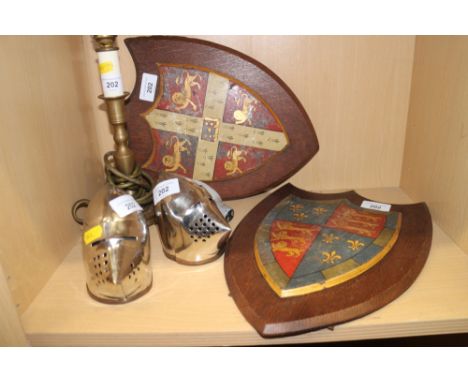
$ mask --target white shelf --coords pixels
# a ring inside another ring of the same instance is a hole
[[[468,332],[468,256],[434,223],[433,242],[431,252],[422,273],[408,291],[387,306],[363,318],[337,326],[332,330],[327,329],[296,336],[266,340],[259,336],[242,316],[229,294],[224,275],[223,258],[204,266],[194,267],[180,265],[166,258],[162,252],[156,228],[151,226],[152,264],[154,271],[154,282],[152,290],[140,299],[125,305],[107,305],[96,302],[88,296],[85,286],[85,275],[81,257],[81,248],[78,237],[75,246],[21,318],[27,336],[32,345],[154,345],[242,345],[304,343],[383,338]],[[410,199],[398,188],[357,190],[364,197],[390,203],[411,203]],[[232,226],[237,225],[246,213],[266,196],[262,195],[230,202],[237,212]]]

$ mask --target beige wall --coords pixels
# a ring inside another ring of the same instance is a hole
[[[84,70],[82,38],[78,37],[0,37],[0,81],[2,88],[0,103],[0,167],[2,211],[0,222],[0,262],[4,269],[7,282],[19,312],[24,311],[78,239],[79,227],[71,218],[70,209],[73,202],[82,197],[89,197],[102,181],[102,174],[97,155],[96,133],[86,89],[88,76]]]
[[[398,186],[400,180],[413,59],[414,36],[391,37],[340,37],[288,36],[198,36],[203,39],[209,40],[234,48],[264,63],[284,80],[300,99],[314,124],[320,143],[320,151],[313,160],[291,179],[294,184],[307,189],[322,190],[390,186]],[[96,96],[101,93],[95,53],[89,37],[85,35],[84,39],[90,76],[89,81],[101,156],[113,147],[112,137],[110,133],[104,108]],[[135,81],[135,71],[131,58],[123,41],[124,37],[119,37],[123,78],[125,89],[131,91]]]
[[[461,248],[468,252],[468,70],[468,37],[448,37],[417,37],[415,55],[411,98],[401,183],[402,187],[413,199],[424,200],[428,203],[433,217]]]

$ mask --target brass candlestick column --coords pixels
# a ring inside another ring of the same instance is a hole
[[[128,147],[128,136],[124,110],[125,108],[124,103],[129,94],[128,92],[123,92],[120,76],[120,69],[117,77],[112,79],[112,72],[118,64],[118,59],[114,58],[114,62],[110,61],[100,62],[100,70],[102,79],[104,94],[99,96],[106,103],[109,120],[114,130],[114,139],[116,146],[116,150],[105,154],[104,158],[107,181],[121,189],[132,194],[138,203],[144,208],[147,224],[150,225],[154,223],[154,216],[152,192],[153,184],[151,177],[141,170],[140,166],[135,163],[133,151]],[[117,51],[118,48],[115,43],[116,36],[102,35],[94,36],[96,52],[100,53]],[[104,75],[110,73],[110,78]]]
[[[115,160],[116,167],[125,174],[129,175],[133,172],[135,165],[134,155],[132,151],[128,146],[128,135],[125,124],[124,106],[124,102],[130,93],[126,92],[122,96],[110,97],[99,96],[99,98],[104,100],[106,103],[109,120],[114,129],[114,139],[116,146],[116,151],[112,152]]]

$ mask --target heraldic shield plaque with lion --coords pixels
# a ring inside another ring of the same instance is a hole
[[[265,198],[239,223],[229,243],[225,257],[225,275],[231,294],[239,309],[261,336],[268,337],[284,336],[327,327],[363,316],[382,307],[402,294],[414,281],[423,267],[430,249],[432,234],[431,218],[427,206],[423,203],[404,205],[392,205],[389,212],[376,211],[361,207],[364,198],[352,191],[338,194],[320,194],[303,191],[287,184]]]
[[[346,199],[330,200],[310,200],[290,195],[277,204],[265,217],[257,231],[255,238],[255,257],[259,268],[272,289],[281,297],[295,296],[318,291],[346,281],[362,273],[380,261],[392,248],[398,237],[401,224],[401,212],[378,212],[358,207]]]
[[[155,180],[160,172],[173,173],[202,181],[214,188],[223,199],[234,199],[254,195],[281,183],[305,165],[318,152],[318,141],[310,119],[297,98],[282,80],[262,64],[243,54],[223,46],[205,41],[179,37],[153,36],[132,38],[125,40],[134,61],[137,73],[136,85],[127,105],[128,128],[130,148],[134,151],[136,160]]]

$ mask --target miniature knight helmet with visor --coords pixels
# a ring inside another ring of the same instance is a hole
[[[218,194],[212,188],[201,182],[175,174],[161,173],[153,193],[155,205],[156,220],[164,252],[168,257],[182,264],[197,265],[210,262],[221,256],[230,233],[231,229],[228,222],[233,218],[233,209],[224,204]]]
[[[112,201],[116,202],[131,197],[111,185],[105,184],[91,200],[88,206],[84,220],[84,231],[82,243],[84,260],[87,277],[87,288],[90,295],[98,301],[109,303],[125,303],[133,300],[145,293],[152,287],[152,273],[149,263],[150,256],[149,235],[144,216],[138,205],[128,214],[123,213],[115,207],[116,203],[111,204]]]

